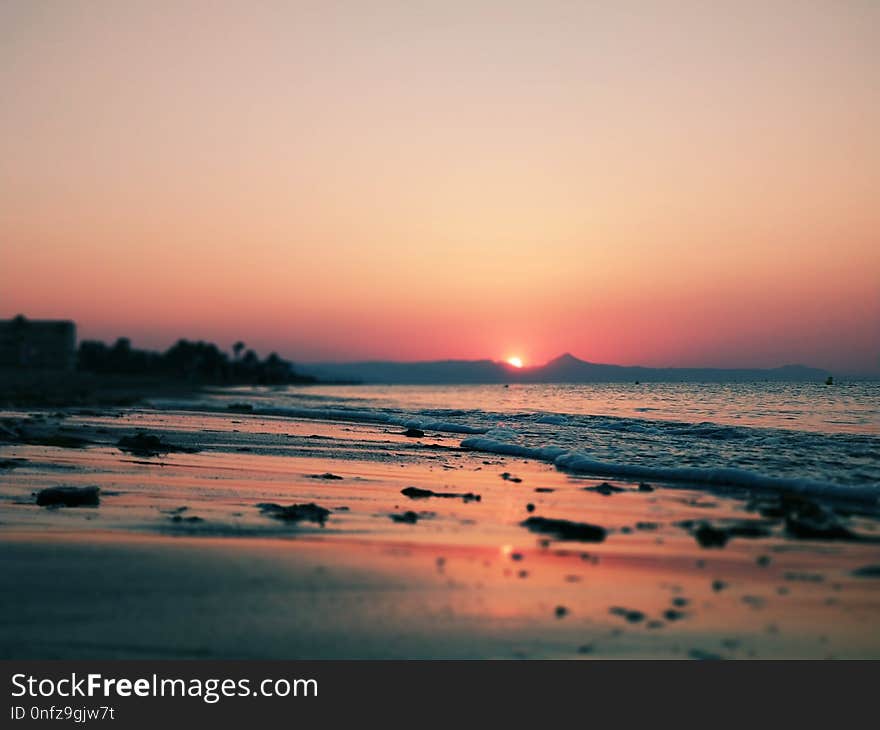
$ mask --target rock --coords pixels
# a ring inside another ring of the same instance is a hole
[[[562,605],[557,605],[554,612],[556,618],[559,619],[564,618],[569,612],[568,608]]]
[[[531,513],[535,511],[535,505],[532,503],[527,503],[526,508],[527,512]]]
[[[500,475],[503,480],[515,483],[521,483],[522,479],[515,476],[508,472],[505,472]]]
[[[416,524],[420,518],[418,514],[413,511],[407,511],[401,514],[392,514],[388,516],[395,522],[409,524]]]
[[[198,449],[178,446],[162,441],[162,439],[152,434],[138,433],[133,436],[127,436],[120,439],[116,445],[121,451],[133,454],[139,456],[154,456],[173,452],[190,453],[195,453]]]
[[[330,480],[343,480],[343,477],[332,473],[327,472],[322,474],[316,474],[308,475],[308,477],[313,479]]]
[[[723,548],[731,538],[737,537],[755,539],[770,537],[772,533],[767,523],[761,520],[744,520],[728,525],[714,526],[706,522],[694,523],[688,520],[677,525],[689,530],[701,547],[708,548]]]
[[[171,521],[177,523],[190,523],[192,524],[204,522],[203,518],[196,516],[189,516],[185,517],[179,514],[176,514],[170,518]]]
[[[550,535],[559,540],[566,540],[588,542],[603,542],[607,533],[606,528],[586,523],[580,523],[567,520],[546,518],[537,516],[531,516],[519,524],[533,532]]]
[[[651,492],[655,491],[655,488],[649,484],[644,482],[640,482],[638,486],[638,491],[643,492]]]
[[[0,469],[13,469],[22,466],[27,463],[27,459],[21,458],[12,458],[10,459],[4,459],[0,460]]]
[[[700,546],[704,548],[721,547],[725,546],[728,540],[728,536],[726,532],[715,528],[708,524],[703,523],[696,529],[692,533]]]
[[[406,428],[408,429],[400,434],[412,438],[420,438],[425,436],[425,432],[417,428]]]
[[[411,499],[425,499],[433,497],[442,498],[461,498],[464,502],[477,501],[481,501],[481,495],[470,493],[434,492],[431,490],[423,489],[416,487],[408,487],[401,490],[401,494]]]
[[[645,614],[641,611],[616,606],[609,609],[609,613],[623,618],[630,623],[638,623],[644,620]]]
[[[181,506],[176,508],[168,510],[160,510],[163,514],[174,515],[178,515],[190,509],[186,506]]]
[[[726,588],[727,584],[725,581],[718,579],[712,581],[712,590],[715,592],[719,592]]]
[[[331,511],[313,503],[284,506],[273,503],[261,503],[256,505],[263,514],[282,521],[289,522],[306,521],[316,523],[323,527]]]
[[[856,577],[869,578],[880,578],[880,565],[867,565],[859,568],[853,571],[852,575]]]
[[[585,491],[591,491],[596,492],[605,496],[610,496],[613,494],[624,492],[629,490],[605,482],[598,485],[584,488]]]
[[[832,541],[854,541],[877,542],[879,538],[874,538],[857,534],[851,530],[832,515],[823,515],[822,517],[802,516],[788,516],[785,521],[785,531],[788,536],[798,539]]]
[[[43,507],[58,506],[74,507],[85,506],[98,506],[100,501],[100,488],[96,486],[79,487],[71,486],[61,486],[43,489],[36,494],[36,504]]]

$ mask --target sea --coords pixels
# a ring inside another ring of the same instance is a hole
[[[231,404],[247,404],[257,413],[274,416],[369,423],[461,435],[461,446],[471,450],[546,461],[568,471],[596,476],[733,487],[775,489],[876,501],[880,496],[880,381],[854,381],[829,384],[808,382],[527,384],[495,385],[335,385],[229,388],[208,393],[189,408],[226,409]]]

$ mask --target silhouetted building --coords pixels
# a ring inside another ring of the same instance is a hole
[[[76,327],[72,321],[54,320],[29,320],[20,315],[10,320],[0,320],[0,368],[35,369],[57,369],[72,370],[76,364]]]

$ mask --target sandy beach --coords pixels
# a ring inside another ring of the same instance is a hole
[[[423,435],[388,424],[265,415],[243,408],[204,410],[143,407],[2,412],[0,449],[0,654],[9,658],[644,658],[880,658],[880,548],[876,502],[820,503],[837,521],[825,535],[805,535],[778,492],[595,478],[569,473],[541,461],[462,449],[463,434],[425,430]],[[38,506],[39,492],[59,486],[100,488],[98,506]]]

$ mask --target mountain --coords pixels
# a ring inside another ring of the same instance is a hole
[[[355,382],[369,384],[471,384],[540,383],[649,382],[729,382],[778,381],[824,381],[828,375],[826,371],[799,365],[791,365],[770,369],[660,368],[590,363],[566,353],[540,366],[515,368],[507,363],[488,360],[456,360],[409,362],[377,361],[342,363],[299,364],[297,370],[325,381]]]

